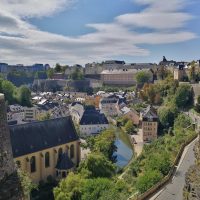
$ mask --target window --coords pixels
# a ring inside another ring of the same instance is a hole
[[[70,158],[74,158],[74,145],[71,145],[70,148]]]
[[[58,159],[61,159],[63,153],[62,148],[59,148],[58,153]]]
[[[64,170],[62,173],[62,177],[65,178],[66,176],[66,172]]]
[[[36,160],[35,156],[32,156],[30,160],[31,173],[37,172],[36,171]]]
[[[50,157],[49,152],[46,152],[45,155],[45,168],[48,168],[50,165]]]

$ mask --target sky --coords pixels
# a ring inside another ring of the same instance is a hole
[[[200,59],[199,51],[200,41],[200,28],[199,24],[200,16],[200,0],[95,0],[0,0],[0,62],[6,62],[10,64],[19,64],[48,63],[53,66],[55,63],[66,64],[85,64],[91,62],[99,62],[113,59],[124,60],[128,63],[133,62],[159,62],[164,55],[168,59],[172,59],[180,61],[188,61]]]

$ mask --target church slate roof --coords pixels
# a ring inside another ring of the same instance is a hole
[[[79,138],[77,134],[73,123],[70,116],[67,117],[54,119],[39,122],[35,122],[26,124],[18,125],[11,126],[9,127],[10,131],[11,142],[13,153],[14,158],[39,151],[57,146],[74,141],[78,140]]]
[[[74,167],[74,165],[72,161],[68,156],[67,153],[63,153],[61,157],[56,166],[56,169],[61,170],[66,170],[70,169]]]

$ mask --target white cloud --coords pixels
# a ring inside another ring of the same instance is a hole
[[[71,5],[72,0],[0,0],[0,11],[0,60],[15,63],[32,63],[36,62],[53,63],[58,62],[71,64],[74,63],[84,63],[99,60],[109,59],[113,57],[122,56],[146,56],[150,54],[149,50],[139,46],[142,44],[166,44],[186,41],[196,38],[195,34],[189,31],[184,30],[185,23],[192,19],[192,16],[180,10],[184,7],[185,0],[170,0],[173,6],[167,4],[164,9],[160,4],[165,0],[135,0],[135,2],[145,5],[145,9],[138,13],[130,13],[118,16],[114,19],[112,23],[101,23],[87,24],[86,26],[93,28],[93,32],[75,37],[71,37],[45,32],[40,30],[26,21],[26,17],[40,17],[54,14],[67,6]],[[152,30],[145,33],[140,32],[138,27],[150,28]]]
[[[140,27],[150,28],[157,29],[175,29],[183,27],[185,24],[187,22],[192,19],[192,16],[185,13],[180,13],[182,12],[176,13],[178,12],[170,13],[160,12],[156,11],[158,12],[145,12],[133,14],[125,14],[117,17],[118,22],[125,25],[130,25]]]
[[[0,8],[2,8],[15,15],[23,17],[38,17],[47,16],[53,14],[62,10],[66,8],[66,6],[69,6],[75,1],[71,0],[1,0],[0,3]]]

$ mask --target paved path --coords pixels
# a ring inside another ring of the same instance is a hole
[[[189,167],[195,163],[194,151],[193,150],[195,144],[197,140],[198,139],[196,139],[186,147],[181,158],[174,177],[173,178],[171,182],[167,185],[160,191],[153,196],[150,200],[183,200],[183,188],[185,184],[185,173],[188,171]]]

